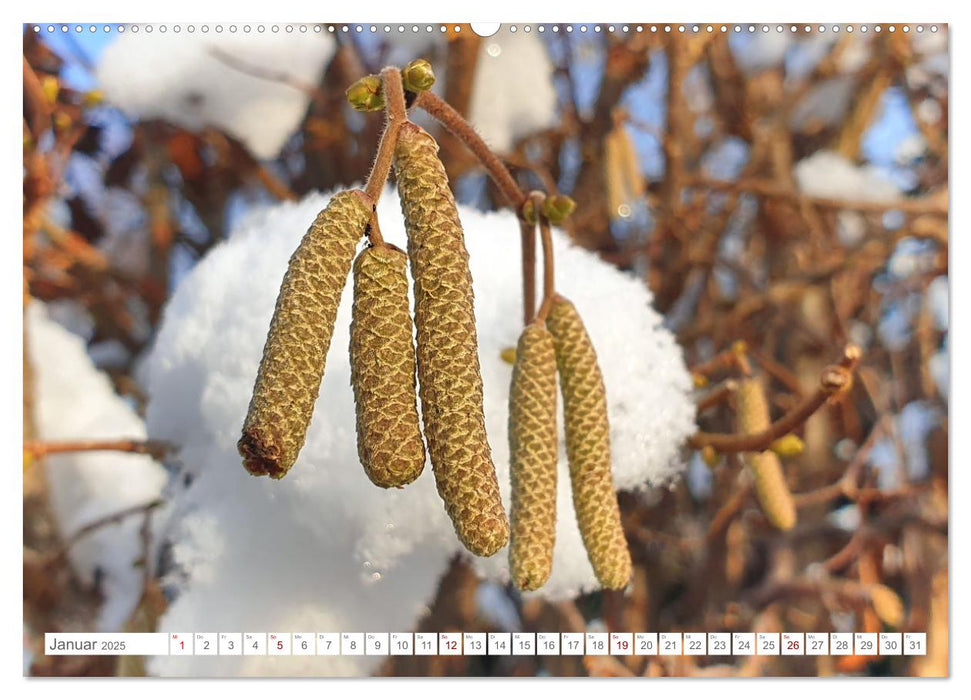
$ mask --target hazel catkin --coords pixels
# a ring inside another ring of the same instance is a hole
[[[509,438],[511,462],[511,528],[509,558],[512,581],[520,590],[536,590],[544,584],[551,574],[556,522],[556,500],[558,447],[556,425],[556,363],[552,336],[541,322],[534,322],[525,328],[519,339],[512,375],[509,408]]]
[[[321,382],[342,291],[346,283],[358,241],[364,234],[372,212],[371,200],[361,190],[337,193],[312,224],[291,257],[280,288],[241,437],[237,444],[244,466],[251,474],[282,478],[293,465],[303,445]]]
[[[764,514],[772,525],[782,530],[789,530],[795,525],[797,516],[794,502],[786,481],[778,455],[769,449],[758,453],[745,453],[743,458],[752,476],[757,500]],[[748,378],[741,382],[736,393],[736,402],[739,431],[744,434],[760,433],[770,426],[770,416],[764,386],[759,378]]]
[[[547,320],[547,327],[552,335],[564,407],[565,432],[574,506],[581,535],[597,579],[605,588],[620,589],[626,586],[632,575],[631,559],[623,529],[611,469],[606,393],[595,350],[577,311],[570,301],[558,296],[552,303]]]
[[[410,123],[402,125],[394,156],[394,167],[408,238],[408,250],[414,284],[419,389],[426,440],[437,488],[461,542],[473,555],[491,556],[508,542],[509,528],[486,435],[471,278],[461,224],[443,165],[437,155],[438,145],[424,130]]]
[[[406,272],[407,258],[403,251],[387,245],[366,248],[358,256],[353,265],[354,292],[350,338],[351,382],[355,397],[358,452],[364,470],[373,483],[384,488],[404,486],[418,477],[424,468],[425,456],[416,404],[415,359]]]

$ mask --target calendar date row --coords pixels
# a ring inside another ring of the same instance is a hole
[[[620,633],[498,632],[392,632],[196,633],[46,634],[45,651],[48,655],[185,655],[199,656],[292,655],[341,656],[455,655],[510,656],[524,655],[705,656],[798,655],[926,655],[926,633],[801,633],[790,632],[756,633],[700,632]]]

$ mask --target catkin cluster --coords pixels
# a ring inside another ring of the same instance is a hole
[[[312,224],[291,258],[279,292],[249,408],[237,447],[250,474],[282,478],[293,465],[304,442],[324,370],[342,291],[348,276],[358,242],[364,234],[372,213],[372,203],[362,191],[337,193]]]
[[[542,322],[537,320],[526,327],[519,338],[513,370],[509,403],[509,438],[511,461],[511,529],[509,557],[512,580],[520,590],[533,590],[540,588],[551,575],[555,535],[558,444],[556,426],[556,363],[553,338]]]
[[[394,155],[394,167],[408,238],[408,251],[414,283],[415,310],[414,319],[417,332],[417,366],[425,434],[437,488],[461,542],[474,554],[489,557],[508,542],[509,528],[486,435],[471,278],[461,224],[435,140],[422,129],[408,122],[401,128]]]
[[[408,240],[408,254],[383,242],[376,224],[371,179],[366,190],[336,194],[308,231],[292,257],[281,287],[239,446],[247,471],[280,479],[292,467],[303,444],[318,392],[343,288],[353,262],[353,302],[349,349],[360,461],[368,478],[379,487],[403,487],[422,474],[427,448],[438,492],[462,544],[475,555],[491,556],[510,541],[510,524],[503,507],[486,431],[469,259],[455,201],[434,138],[409,121],[397,121],[385,134],[374,170],[394,168]],[[536,320],[525,328],[518,343],[511,384],[509,428],[512,492],[510,566],[515,585],[524,590],[538,590],[551,575],[556,523],[557,456],[557,373],[564,402],[565,429],[574,505],[583,541],[598,580],[606,588],[624,588],[631,577],[631,564],[611,474],[607,401],[595,351],[574,306],[552,292],[552,258],[548,256],[546,304]],[[364,112],[385,106],[384,77],[368,76],[347,91],[351,104]],[[547,224],[560,222],[576,205],[566,196],[547,198],[532,216],[544,232],[544,250],[549,256]],[[421,62],[410,64],[401,78],[408,90],[425,90],[433,79]],[[406,270],[409,261],[414,285],[414,339]],[[366,233],[372,241],[353,261],[357,244]],[[424,440],[416,406],[419,398],[422,410]],[[393,86],[396,73],[390,68],[383,72]]]
[[[745,453],[744,460],[753,478],[756,496],[763,512],[772,525],[782,530],[790,530],[796,524],[796,511],[794,502],[786,481],[778,455],[770,450],[756,453]],[[770,416],[764,386],[759,378],[749,378],[742,381],[736,393],[736,401],[739,431],[744,434],[760,433],[770,426]]]
[[[561,297],[556,297],[549,311],[547,326],[552,336],[564,407],[565,434],[574,506],[581,536],[598,581],[607,589],[620,589],[626,586],[632,576],[632,562],[621,522],[619,508],[612,478],[606,393],[595,350],[579,315],[572,303]]]
[[[408,254],[381,241],[379,235],[354,261],[354,298],[349,350],[360,462],[371,481],[381,487],[402,487],[419,477],[425,463],[425,450],[417,410],[415,371],[419,377],[424,430],[438,491],[463,545],[475,555],[490,556],[508,543],[509,528],[486,435],[470,272],[461,225],[445,171],[437,155],[438,146],[429,135],[409,122],[397,129],[393,159],[408,237]],[[374,217],[373,202],[366,193],[356,191],[337,194],[318,217],[292,257],[280,291],[238,449],[249,473],[280,478],[292,467],[303,444],[319,389],[341,295],[358,244]],[[416,345],[413,339],[406,272],[409,259],[414,282]]]

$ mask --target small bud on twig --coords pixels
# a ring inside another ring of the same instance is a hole
[[[568,196],[564,195],[554,195],[545,199],[542,208],[542,213],[552,224],[557,225],[563,222],[576,208],[576,202]]]
[[[381,111],[385,106],[385,100],[380,75],[368,75],[353,83],[345,92],[346,98],[351,106],[356,110],[366,112]]]
[[[791,457],[799,455],[803,453],[805,446],[804,442],[799,436],[790,433],[776,440],[768,448],[780,457]]]
[[[407,64],[401,72],[403,86],[405,90],[416,93],[419,93],[429,89],[434,85],[436,79],[430,62],[425,59],[417,59]]]

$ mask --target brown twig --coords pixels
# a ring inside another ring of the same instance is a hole
[[[543,255],[544,271],[543,298],[536,316],[537,320],[545,321],[555,297],[555,280],[554,257],[551,230],[549,220],[539,213],[538,218]],[[532,196],[538,212],[541,205],[542,195],[537,196],[535,192]]]
[[[536,305],[535,294],[536,238],[536,225],[527,221],[521,215],[519,219],[520,224],[521,238],[522,262],[523,292],[523,310],[524,324],[528,325],[534,317]]]
[[[786,389],[798,397],[802,395],[803,389],[798,379],[793,372],[766,353],[762,352],[754,348],[751,352],[763,370],[770,376],[785,385]]]
[[[947,203],[932,197],[900,199],[881,201],[847,200],[837,198],[809,196],[765,179],[751,178],[733,181],[715,179],[701,174],[697,174],[688,178],[687,185],[719,191],[751,193],[765,197],[785,200],[796,203],[805,202],[815,207],[826,209],[855,211],[869,213],[883,213],[889,211],[898,211],[910,215],[933,214],[948,215]]]
[[[884,434],[891,420],[890,415],[885,415],[875,425],[864,443],[860,446],[838,481],[815,490],[796,495],[794,499],[798,509],[822,504],[843,497],[855,499],[859,492],[859,477],[873,448],[880,436]]]
[[[706,538],[709,542],[714,541],[728,526],[745,505],[751,492],[752,485],[750,480],[744,480],[728,500],[721,507],[712,519],[709,525]]]
[[[463,142],[479,161],[513,209],[518,212],[526,200],[526,196],[500,158],[492,152],[468,121],[449,104],[430,91],[423,91],[415,100],[414,105],[422,109]]]
[[[30,454],[35,460],[46,456],[74,452],[107,451],[117,451],[149,455],[157,459],[161,458],[167,453],[171,446],[167,443],[156,440],[121,439],[117,440],[81,440],[52,442],[36,441],[24,442],[23,451]]]
[[[52,108],[44,92],[41,82],[26,56],[23,56],[23,81],[26,100],[31,109],[30,122],[30,128],[35,141],[43,133],[51,128],[52,114]]]
[[[365,192],[376,206],[391,170],[394,152],[401,126],[407,121],[407,114],[400,71],[395,67],[389,67],[382,70],[381,75],[385,97],[386,124],[379,143],[378,150],[365,186]]]
[[[820,376],[820,383],[815,392],[762,432],[750,434],[723,434],[698,432],[689,439],[688,444],[696,450],[710,445],[720,453],[760,451],[767,449],[773,441],[789,433],[802,424],[811,416],[832,396],[847,389],[851,385],[852,371],[860,358],[860,350],[854,346],[847,346],[843,358],[839,364],[826,367]]]
[[[733,379],[728,379],[718,385],[699,400],[696,409],[698,413],[700,413],[724,402],[738,390],[738,382]]]
[[[706,378],[718,372],[726,370],[733,367],[740,368],[739,358],[743,356],[748,350],[747,344],[742,341],[736,341],[730,348],[723,351],[706,361],[689,368],[689,372],[693,375],[698,375]]]

